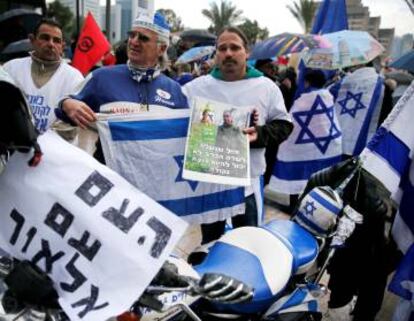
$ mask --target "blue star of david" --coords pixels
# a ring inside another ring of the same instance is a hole
[[[175,180],[175,182],[187,182],[192,190],[193,191],[195,191],[198,185],[198,183],[197,181],[187,180],[182,178],[183,168],[184,156],[182,155],[178,155],[180,156],[174,156],[174,159],[177,164],[179,168],[179,171],[177,176]]]
[[[315,205],[314,207],[314,202],[308,201],[307,201],[304,208],[305,212],[305,214],[309,216],[313,216],[314,212],[316,209]]]
[[[342,107],[340,113],[341,115],[345,114],[349,114],[354,119],[358,110],[365,109],[366,107],[361,101],[362,96],[362,92],[355,94],[349,91],[347,91],[346,96],[343,100],[338,101],[338,104]],[[353,107],[349,108],[348,107],[348,102],[350,101],[354,101],[355,103]]]
[[[314,143],[321,153],[325,154],[325,153],[328,148],[331,141],[341,136],[341,132],[338,128],[334,122],[334,106],[327,107],[321,97],[318,94],[316,98],[309,111],[296,112],[292,113],[294,118],[300,126],[301,130],[295,143],[300,144]],[[330,123],[329,134],[326,136],[317,137],[310,129],[309,126],[311,122],[313,117],[318,115],[326,115]]]

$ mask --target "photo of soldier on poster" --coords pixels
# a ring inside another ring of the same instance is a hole
[[[245,185],[249,184],[250,175],[249,162],[249,145],[247,137],[242,130],[247,127],[253,107],[245,107],[233,106],[226,104],[197,97],[192,104],[192,110],[186,146],[186,151],[184,163],[183,177],[187,179],[224,184],[237,185]]]

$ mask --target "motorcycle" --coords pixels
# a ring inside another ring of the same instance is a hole
[[[362,223],[362,215],[343,203],[339,192],[327,186],[313,188],[303,199],[296,215],[292,220],[274,220],[260,227],[243,227],[229,231],[211,247],[205,260],[200,264],[193,267],[184,260],[172,257],[140,298],[132,305],[131,310],[113,319],[118,321],[135,320],[149,321],[154,320],[259,320],[321,320],[322,315],[317,303],[327,292],[320,281],[336,248],[342,246],[354,230],[356,225]],[[8,313],[13,313],[13,321],[20,318],[33,320],[34,311],[40,311],[41,316],[39,320],[66,320],[64,315],[56,305],[52,304],[57,298],[46,276],[28,263],[21,274],[8,263],[1,266],[8,290],[3,297],[2,303]],[[29,294],[30,290],[21,284],[30,284],[30,288],[41,289],[42,294]],[[29,278],[38,275],[35,282]]]
[[[170,260],[178,269],[178,273],[186,278],[196,279],[207,273],[219,273],[237,279],[254,288],[254,295],[251,301],[238,304],[221,303],[199,297],[193,295],[191,281],[188,287],[181,288],[170,288],[166,286],[149,287],[145,292],[159,302],[159,309],[152,308],[139,300],[130,310],[138,316],[138,320],[148,321],[157,320],[235,320],[321,320],[322,315],[317,303],[327,292],[326,288],[319,283],[337,245],[341,247],[356,225],[362,222],[362,216],[348,207],[339,223],[330,246],[325,243],[326,239],[314,236],[293,220],[274,220],[259,228],[251,227],[243,227],[228,232],[213,245],[203,263],[194,267],[189,266],[185,261],[175,258]],[[318,258],[328,251],[322,266],[317,267],[320,263]],[[124,321],[121,317],[117,321]]]
[[[322,237],[316,237],[292,220],[274,220],[259,228],[253,227],[238,228],[227,233],[214,244],[204,262],[198,266],[192,267],[182,259],[171,257],[164,267],[165,271],[161,271],[137,302],[132,305],[131,310],[113,319],[118,321],[135,320],[149,321],[154,320],[270,320],[321,320],[321,314],[317,303],[327,290],[319,283],[331,255],[329,254],[321,268],[312,270],[324,247],[330,249],[330,253],[349,236],[355,224],[361,222],[361,216],[348,207],[338,223],[330,247],[326,246]],[[45,320],[62,321],[68,319],[55,303],[57,298],[44,274],[28,263],[23,266],[24,273],[12,269],[12,263],[3,258],[1,266],[2,274],[9,288],[1,300],[10,320]],[[42,290],[42,294],[28,294],[28,289],[21,284],[28,284]],[[36,282],[24,280],[31,278],[37,273]],[[23,264],[16,265],[21,269]]]
[[[318,304],[327,291],[320,282],[338,248],[345,247],[347,241],[363,222],[363,216],[349,205],[351,204],[361,210],[370,206],[369,211],[381,215],[387,210],[384,200],[388,197],[381,192],[381,185],[368,173],[363,170],[358,159],[350,159],[331,168],[315,174],[310,180],[300,200],[295,216],[290,220],[274,220],[260,227],[244,227],[229,231],[210,248],[207,256],[201,264],[192,267],[185,261],[175,258],[171,260],[178,269],[178,275],[193,279],[199,278],[206,273],[219,273],[237,279],[254,288],[254,295],[251,301],[238,304],[224,304],[193,295],[191,281],[187,287],[173,288],[167,286],[149,287],[145,294],[158,301],[158,307],[150,306],[139,300],[132,306],[128,316],[133,315],[139,320],[147,321],[158,320],[170,321],[175,320],[244,320],[248,321],[261,320],[288,321],[321,320],[322,314]],[[118,321],[130,320],[119,317]]]

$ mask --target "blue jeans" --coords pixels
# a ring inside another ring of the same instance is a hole
[[[245,226],[257,226],[258,224],[257,207],[254,194],[251,194],[245,198],[245,212],[246,213],[232,217],[232,223],[234,228]],[[218,239],[224,234],[226,221],[225,220],[207,224],[201,224],[202,240],[201,244],[205,244]]]

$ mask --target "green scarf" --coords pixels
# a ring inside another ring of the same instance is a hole
[[[252,67],[248,66],[247,65],[246,73],[244,79],[255,78],[263,76],[263,73],[260,71]],[[222,74],[218,67],[214,67],[210,74],[212,77],[221,80],[223,80]]]

